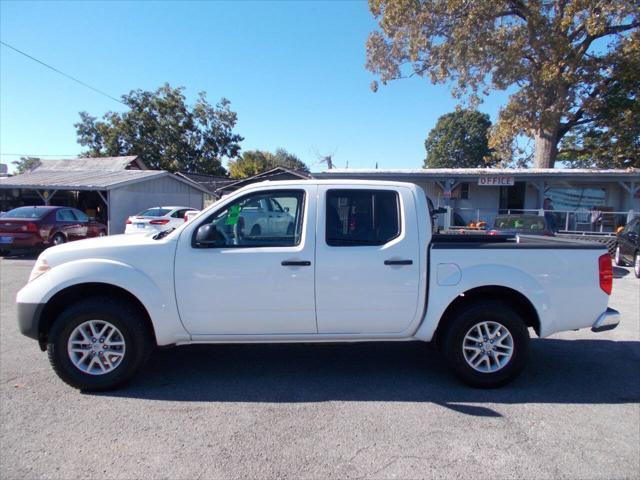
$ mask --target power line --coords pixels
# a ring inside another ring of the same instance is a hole
[[[1,44],[30,59],[77,83],[98,93],[106,97],[123,105],[128,106],[127,104],[103,91],[100,90],[72,76],[67,74],[52,66],[10,45],[0,40],[0,44]]]

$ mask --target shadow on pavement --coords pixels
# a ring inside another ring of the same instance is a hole
[[[464,403],[543,403],[614,404],[640,401],[640,342],[623,341],[536,339],[531,342],[530,362],[524,373],[512,384],[497,390],[472,389],[458,382],[446,369],[438,353],[424,344],[417,342],[338,344],[206,345],[187,346],[157,352],[147,368],[126,387],[99,395],[173,401],[206,402],[288,402],[357,401],[432,402],[462,413],[475,416],[501,416],[498,412],[486,407]]]

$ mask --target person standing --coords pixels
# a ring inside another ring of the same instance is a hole
[[[545,198],[543,204],[544,215],[545,225],[545,233],[552,236],[556,234],[557,228],[555,217],[553,211],[554,210],[551,198]]]

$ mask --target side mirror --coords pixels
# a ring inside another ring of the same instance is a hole
[[[289,207],[284,207],[284,211],[288,213],[289,213],[290,210]]]
[[[193,246],[197,248],[209,248],[222,247],[226,245],[226,238],[214,224],[206,224],[199,227],[196,233]]]

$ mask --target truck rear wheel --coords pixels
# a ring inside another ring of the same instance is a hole
[[[112,389],[124,384],[141,368],[149,356],[152,346],[152,338],[141,314],[135,307],[126,302],[106,297],[94,297],[75,303],[63,311],[55,321],[48,335],[47,351],[49,360],[54,370],[63,381],[76,388],[87,391],[96,391]]]
[[[442,345],[443,352],[449,367],[462,381],[474,387],[483,388],[495,388],[507,384],[519,375],[525,366],[528,356],[529,335],[524,319],[508,304],[495,301],[486,301],[467,306],[458,313],[445,330]]]

